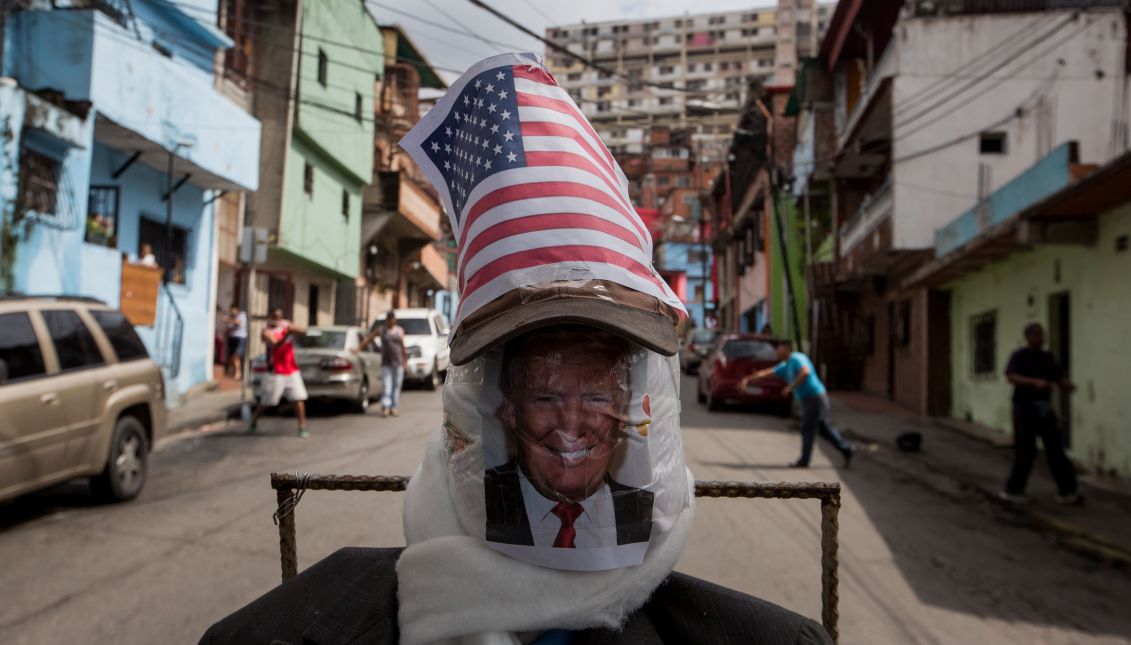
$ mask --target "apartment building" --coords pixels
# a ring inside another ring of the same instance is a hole
[[[615,155],[643,153],[652,125],[690,130],[699,162],[723,162],[738,115],[746,102],[749,82],[754,78],[768,84],[774,76],[781,48],[792,53],[786,58],[794,61],[816,48],[811,35],[819,32],[833,6],[819,6],[815,16],[810,10],[811,0],[802,0],[780,15],[779,10],[769,9],[676,16],[657,19],[574,24],[547,28],[547,39],[591,61],[607,71],[595,69],[561,52],[548,51],[546,62],[560,84],[573,97]],[[789,28],[778,28],[781,15],[788,17]]]

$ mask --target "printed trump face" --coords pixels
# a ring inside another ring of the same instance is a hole
[[[596,491],[604,482],[614,455],[624,412],[627,384],[627,369],[623,359],[627,346],[618,340],[603,343],[594,330],[583,333],[533,334],[519,343],[509,345],[504,359],[503,402],[499,415],[523,471],[538,491],[548,499],[583,500]]]

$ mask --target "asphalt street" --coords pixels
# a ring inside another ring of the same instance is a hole
[[[298,439],[292,417],[268,417],[252,437],[234,423],[168,441],[153,456],[150,479],[139,499],[122,505],[97,505],[81,481],[0,505],[0,643],[194,643],[209,624],[279,583],[278,536],[271,518],[276,500],[267,480],[271,471],[353,474],[411,474],[421,457],[425,441],[440,421],[440,393],[407,391],[400,418],[381,419],[374,408],[366,417],[335,410],[317,411],[310,422],[311,438]],[[832,449],[821,445],[811,469],[800,471],[783,467],[798,454],[799,436],[788,420],[743,409],[711,413],[695,402],[693,380],[683,379],[683,422],[686,457],[697,479],[840,481],[845,489],[840,525],[841,634],[843,643],[1085,643],[1131,642],[1131,572],[1097,563],[1056,546],[997,507],[945,480],[911,476],[888,465],[881,454],[864,451],[846,472]],[[819,502],[720,499],[699,501],[691,540],[678,569],[758,596],[820,619]],[[300,569],[346,545],[401,546],[401,493],[307,492],[297,510]]]

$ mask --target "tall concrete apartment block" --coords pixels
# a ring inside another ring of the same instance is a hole
[[[780,8],[687,15],[645,20],[571,24],[547,28],[546,38],[617,74],[595,70],[571,57],[552,50],[547,51],[548,66],[562,86],[571,94],[615,155],[644,153],[652,125],[691,130],[692,146],[700,163],[723,162],[740,111],[745,106],[750,80],[758,79],[764,84],[792,84],[798,58],[813,51],[814,37],[831,13],[833,5],[820,5],[815,16],[810,9],[814,0],[782,0]]]

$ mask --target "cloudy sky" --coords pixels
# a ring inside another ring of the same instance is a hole
[[[542,43],[524,34],[466,0],[367,0],[367,4],[380,23],[399,23],[449,82],[459,76],[457,70],[462,70],[478,60],[503,51],[545,51]],[[541,35],[547,26],[621,19],[635,19],[678,15],[686,13],[762,8],[777,5],[773,0],[587,0],[483,0]]]

